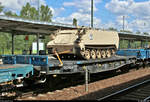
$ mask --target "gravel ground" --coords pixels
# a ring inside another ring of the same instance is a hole
[[[38,96],[34,97],[30,97],[23,99],[17,99],[20,100],[94,100],[98,98],[99,98],[116,91],[122,89],[139,82],[142,81],[146,80],[146,79],[150,78],[150,68],[144,68],[146,69],[141,69],[134,71],[132,71],[128,73],[120,75],[110,78],[102,80],[95,82],[89,84],[89,91],[87,92],[85,92],[85,85],[79,85],[74,87],[66,88],[65,88],[61,90],[57,90],[53,92],[49,92],[45,94],[39,94]]]

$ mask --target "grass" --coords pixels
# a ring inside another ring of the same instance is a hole
[[[0,55],[3,55],[12,54],[11,50],[4,50],[4,53],[1,49],[0,51]],[[14,54],[22,54],[22,50],[16,50],[15,49]]]

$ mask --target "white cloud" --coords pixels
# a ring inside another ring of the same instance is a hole
[[[73,2],[64,2],[63,5],[66,6],[75,6],[75,3]]]
[[[132,10],[131,10],[134,15],[141,18],[144,17],[150,16],[150,1],[145,1],[147,2],[135,3],[132,5]]]
[[[90,16],[91,18],[90,14],[82,14],[78,12],[75,12],[70,15],[71,16],[65,17],[56,17],[54,20],[54,21],[63,23],[72,24],[73,22],[73,18],[76,18],[78,22],[77,21],[78,25],[83,26],[88,26],[89,27],[91,23],[90,20],[91,20]],[[94,18],[94,27],[100,27],[100,23],[101,23],[100,19],[97,19],[95,16]]]
[[[133,0],[110,0],[112,1],[108,3],[104,6],[113,13],[119,15],[124,15],[129,14],[134,15],[140,17],[146,16],[150,16],[150,9],[149,11],[150,7],[150,1],[140,2],[136,2]]]
[[[78,22],[78,25],[82,26],[86,26],[90,27],[91,23],[91,17],[90,13],[91,9],[91,0],[79,0],[81,1],[77,0],[73,0],[72,2],[64,2],[63,4],[64,8],[69,7],[73,7],[77,10],[76,11],[71,13],[71,14],[66,17],[55,17],[53,20],[53,21],[65,23],[72,24],[73,20],[73,18],[76,18]],[[94,18],[94,27],[100,27],[101,20],[95,17]],[[95,11],[99,10],[96,8],[96,4],[100,3],[102,1],[100,0],[94,0],[94,11]]]
[[[72,24],[72,18],[71,20],[68,16],[67,18],[65,17],[57,17],[53,19],[53,22],[55,22],[67,24]]]
[[[106,9],[110,10],[111,12],[119,15],[123,15],[131,13],[131,6],[133,5],[134,1],[132,0],[111,0],[111,2],[110,2],[105,5]]]
[[[57,17],[57,16],[63,12],[65,12],[65,8],[63,7],[59,7],[61,8],[52,8],[53,16]]]
[[[64,1],[63,6],[68,7],[72,7],[73,6],[79,9],[79,11],[84,12],[90,12],[91,10],[91,0],[75,0],[72,2],[65,2]],[[94,4],[94,11],[95,11],[99,10],[96,8],[96,4],[100,3],[102,1],[100,0],[94,0],[93,4],[94,2],[93,6]]]
[[[149,30],[150,26],[150,22],[149,22],[146,20],[136,19],[132,21],[128,24],[129,26],[129,27],[134,29],[134,31],[139,31],[146,32],[150,33],[150,28]]]
[[[129,29],[135,31],[140,30],[144,32],[146,32],[144,31],[150,32],[150,30],[147,28],[150,28],[150,0],[148,1],[144,1],[136,2],[133,0],[112,0],[106,4],[105,7],[114,14],[117,15],[116,19],[116,23],[117,21],[118,25],[121,25],[123,20],[122,21],[122,17],[123,15],[127,15],[133,18],[131,19],[124,17],[126,18],[125,21],[125,29]],[[144,23],[145,22],[147,23]],[[145,24],[147,25],[144,25]]]
[[[59,22],[72,24],[73,17],[74,19],[75,17],[78,21],[78,24],[82,26],[82,25],[85,26],[90,26],[90,22],[91,18],[90,19],[91,4],[91,0],[74,0],[71,2],[64,2],[62,7],[52,8],[54,7],[48,6],[51,8],[52,12],[53,16],[54,14],[53,21]],[[38,0],[0,0],[0,1],[5,8],[4,10],[10,10],[15,13],[20,11],[23,6],[28,2],[33,6],[37,8],[38,6]],[[73,7],[77,10],[76,11],[71,13],[71,14],[66,17],[64,17],[62,12],[65,12],[66,8],[67,7]],[[101,20],[95,17],[94,18],[94,27],[98,27],[100,26]],[[100,0],[94,0],[94,10],[95,12],[99,10],[96,8],[96,4],[100,3],[102,1]],[[40,4],[46,5],[46,0],[40,0]],[[63,15],[60,15],[61,14]]]
[[[3,11],[2,13],[1,11],[0,15],[4,15]]]
[[[56,12],[54,8],[50,6],[49,5],[50,10],[51,10],[53,15],[55,15]]]
[[[37,7],[38,5],[38,0],[0,0],[0,1],[2,5],[3,6],[4,6],[6,10],[10,10],[14,12],[19,11],[21,10],[22,6],[26,5],[27,2],[29,2],[32,6]],[[45,0],[40,0],[40,4],[46,5],[44,4],[46,4]]]

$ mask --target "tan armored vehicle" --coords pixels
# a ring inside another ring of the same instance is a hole
[[[50,54],[54,54],[56,51],[60,56],[62,58],[71,58],[78,57],[86,59],[94,59],[98,58],[98,59],[102,58],[111,57],[114,53],[115,55],[115,51],[118,49],[119,41],[118,33],[113,31],[106,31],[93,29],[87,28],[79,28],[81,29],[73,30],[63,30],[56,32],[58,33],[53,34],[50,36],[51,40],[52,41],[48,42],[47,46],[49,53]]]

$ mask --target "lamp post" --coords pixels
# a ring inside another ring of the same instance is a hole
[[[37,55],[39,55],[39,33],[37,33]],[[38,19],[40,22],[40,1],[38,0]]]
[[[40,22],[40,0],[38,0],[38,19]]]
[[[125,16],[123,16],[123,31],[124,33],[124,29],[125,21]]]
[[[93,29],[93,0],[91,0],[91,26]]]

